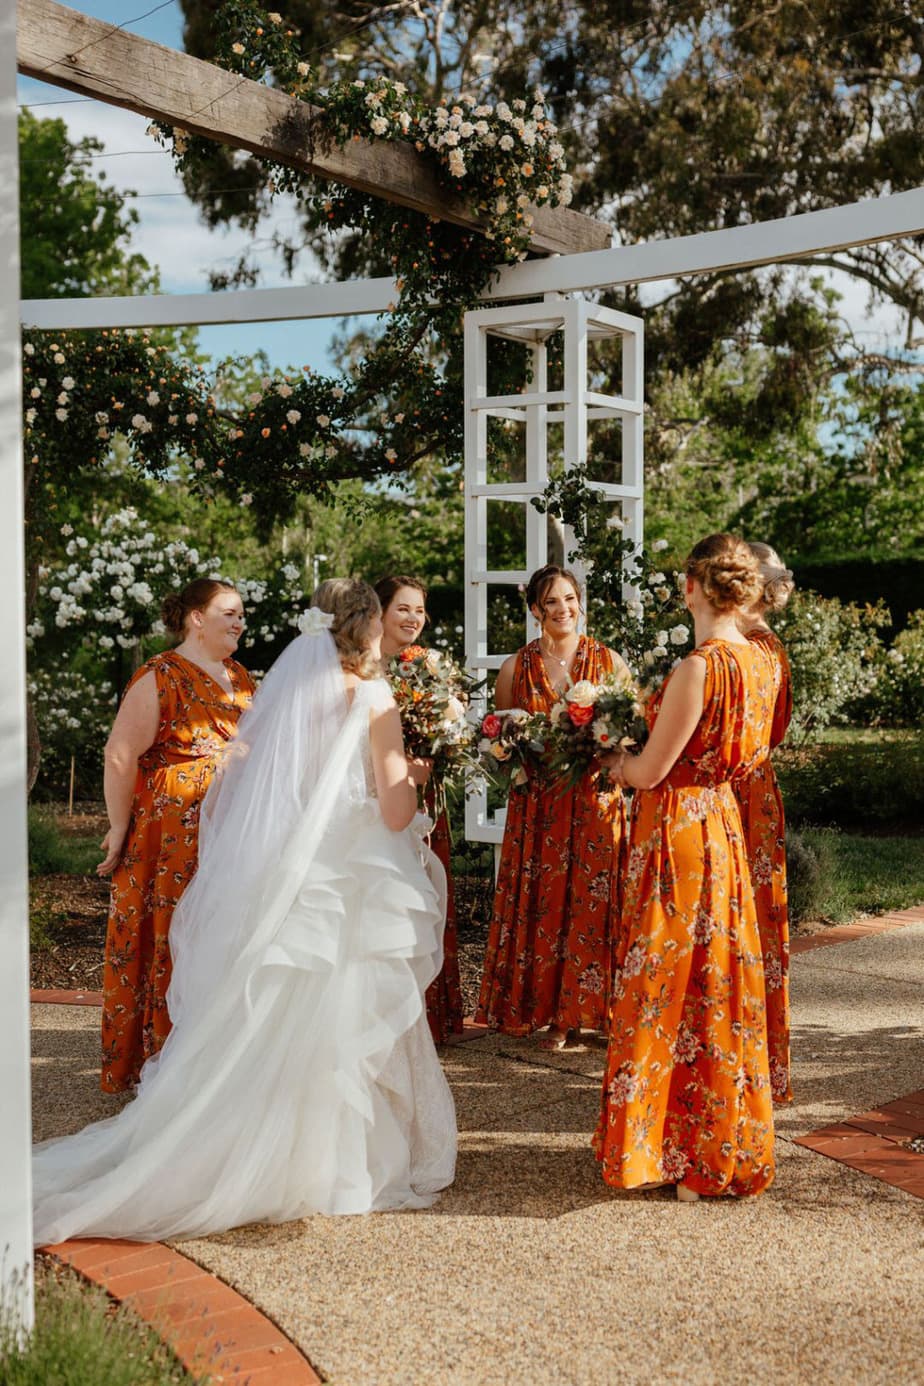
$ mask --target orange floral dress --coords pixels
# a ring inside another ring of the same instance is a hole
[[[609,1042],[600,1119],[593,1141],[606,1183],[625,1188],[658,1181],[683,1182],[702,1194],[757,1194],[773,1182],[773,1131],[761,947],[738,806],[730,780],[762,750],[773,705],[772,675],[766,655],[759,647],[713,640],[694,651],[707,665],[702,720],[668,775],[655,789],[635,792],[629,830],[622,935],[614,960]],[[664,687],[649,703],[649,723],[654,724]]]
[[[435,817],[435,825],[430,837],[430,847],[442,864],[446,873],[447,901],[446,919],[443,942],[444,959],[441,971],[425,992],[426,1012],[434,1043],[444,1043],[451,1035],[463,1032],[463,1006],[458,956],[458,946],[453,879],[451,869],[451,836],[446,811],[435,814],[431,794],[425,797],[426,811]]]
[[[500,865],[476,1020],[511,1035],[525,1035],[551,1023],[562,1030],[578,1028],[601,1030],[605,1027],[611,944],[619,919],[619,855],[624,825],[624,802],[620,789],[600,790],[597,772],[591,772],[574,788],[565,792],[536,775],[510,792]],[[511,705],[530,711],[549,712],[559,696],[551,686],[538,641],[531,642],[517,654]],[[615,670],[612,657],[605,645],[582,636],[570,672],[572,679],[598,681]]]
[[[774,1100],[780,1104],[792,1101],[790,1050],[789,943],[784,806],[769,752],[784,739],[792,714],[792,684],[788,659],[780,639],[773,632],[757,632],[749,637],[771,657],[776,702],[772,719],[767,725],[767,741],[760,758],[747,773],[732,780],[740,810],[756,906],[764,967],[771,1088]]]
[[[255,685],[246,670],[233,660],[225,661],[234,690],[233,696],[195,665],[172,651],[151,658],[136,671],[126,690],[152,671],[155,676],[160,709],[159,727],[153,745],[140,757],[129,826],[122,857],[113,874],[103,977],[102,1048],[101,1088],[107,1092],[125,1091],[137,1082],[143,1062],[162,1047],[171,1027],[165,999],[172,971],[168,935],[173,910],[196,870],[200,806],[223,750],[234,735],[239,717],[251,702]]]

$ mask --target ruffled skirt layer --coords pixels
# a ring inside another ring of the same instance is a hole
[[[257,920],[250,941],[227,975],[198,999],[184,995],[181,1015],[162,1051],[145,1066],[137,1099],[118,1116],[37,1148],[34,1156],[35,1236],[38,1245],[86,1235],[147,1240],[204,1235],[253,1221],[282,1222],[314,1214],[346,1214],[427,1206],[453,1178],[456,1148],[456,1113],[426,1023],[422,993],[441,968],[444,897],[439,864],[431,857],[425,871],[415,836],[386,829],[372,804],[349,814],[324,837],[280,924],[263,929]]]

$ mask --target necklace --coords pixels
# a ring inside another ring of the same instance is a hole
[[[576,647],[569,658],[562,659],[544,647],[541,637],[539,643],[540,650],[544,657],[557,664],[563,669],[567,670],[573,661],[576,651]]]

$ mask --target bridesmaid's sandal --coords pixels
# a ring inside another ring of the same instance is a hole
[[[580,1028],[573,1028],[563,1031],[555,1027],[550,1027],[548,1032],[539,1042],[539,1048],[548,1051],[562,1051],[567,1050],[573,1052],[584,1050]]]
[[[677,1201],[691,1203],[699,1201],[700,1197],[700,1193],[679,1182],[676,1186],[676,1193]]]

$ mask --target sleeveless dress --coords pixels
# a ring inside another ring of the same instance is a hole
[[[537,775],[510,791],[498,879],[476,1020],[511,1035],[527,1035],[544,1026],[601,1030],[605,1028],[611,944],[619,919],[619,856],[625,823],[622,791],[598,789],[599,772],[591,772],[566,793]],[[511,703],[515,707],[547,713],[559,698],[549,680],[538,641],[532,641],[517,654]],[[613,671],[613,659],[607,647],[582,635],[570,671],[572,679],[597,682]]]
[[[160,1052],[144,1066],[137,1098],[114,1117],[35,1148],[33,1163],[36,1244],[87,1236],[149,1240],[206,1235],[250,1222],[283,1222],[315,1214],[346,1214],[429,1206],[454,1176],[456,1133],[454,1105],[428,1029],[422,994],[440,967],[444,901],[440,867],[411,828],[396,833],[385,826],[374,790],[368,732],[370,711],[392,699],[382,679],[360,685],[319,780],[345,761],[361,763],[358,792],[337,792],[334,811],[320,815],[308,790],[292,827],[274,853],[271,897],[246,917],[246,942],[195,981],[187,950],[208,914],[189,911],[202,877],[184,903],[173,981],[182,994],[173,1028]]]
[[[792,1101],[790,1049],[789,941],[786,864],[785,820],[782,799],[769,752],[783,741],[792,715],[792,685],[788,659],[780,639],[773,632],[757,632],[748,638],[767,652],[772,664],[775,701],[772,721],[767,724],[767,741],[761,757],[748,771],[732,780],[739,804],[759,926],[764,969],[771,1087],[774,1101],[782,1104]]]
[[[683,1182],[701,1194],[758,1194],[773,1181],[773,1131],[761,947],[738,806],[730,781],[762,752],[773,702],[772,672],[761,648],[711,639],[693,653],[707,664],[702,720],[670,772],[657,787],[634,793],[624,885],[624,931],[614,965],[609,1041],[600,1119],[592,1141],[606,1182],[622,1189],[659,1181]],[[655,723],[664,686],[648,705],[649,724]]]
[[[425,809],[435,822],[430,838],[430,848],[443,867],[446,878],[446,920],[443,941],[443,965],[438,975],[427,989],[425,1000],[428,1021],[435,1044],[445,1043],[451,1035],[463,1032],[463,1006],[459,965],[454,885],[451,868],[452,841],[446,810],[436,813],[432,793],[425,791]]]
[[[232,696],[198,666],[172,651],[149,658],[134,674],[125,691],[151,672],[155,676],[160,713],[155,741],[139,759],[130,821],[122,857],[112,876],[103,977],[101,1088],[108,1092],[121,1092],[136,1085],[143,1062],[161,1047],[171,1029],[166,997],[172,971],[168,936],[173,910],[196,870],[200,806],[222,754],[234,736],[239,717],[251,702],[255,685],[246,670],[232,659],[224,661],[234,690]]]

